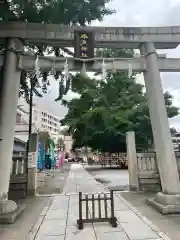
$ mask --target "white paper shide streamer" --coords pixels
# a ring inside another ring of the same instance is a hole
[[[40,76],[40,72],[39,61],[39,57],[37,54],[37,57],[35,61],[35,73],[37,78],[41,77]]]
[[[131,78],[132,76],[132,66],[133,65],[129,64],[128,71],[128,78]]]
[[[55,63],[53,60],[51,72],[54,76],[56,74]]]
[[[105,81],[107,76],[107,72],[105,62],[103,58],[102,67],[102,80]]]
[[[70,81],[70,87],[66,95],[64,95],[63,99],[67,101],[71,101],[72,99],[76,99],[80,98],[80,95],[72,91],[72,81]],[[68,64],[68,60],[66,59],[64,66],[64,74],[66,79],[69,79],[69,71]]]
[[[69,71],[68,64],[68,60],[66,59],[64,66],[64,74],[67,80],[69,77]]]

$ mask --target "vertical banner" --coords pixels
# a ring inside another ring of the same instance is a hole
[[[86,59],[90,59],[94,58],[94,46],[95,48],[94,34],[95,33],[91,32],[80,30],[75,30],[74,35],[74,57],[77,58]]]
[[[40,170],[44,169],[45,165],[45,150],[44,145],[40,142],[39,141],[38,148],[38,157],[37,168]]]

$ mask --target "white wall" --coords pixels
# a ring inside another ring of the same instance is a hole
[[[67,153],[71,152],[73,141],[71,136],[64,136],[64,142],[65,148],[65,152],[69,152]]]

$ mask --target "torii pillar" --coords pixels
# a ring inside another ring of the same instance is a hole
[[[180,212],[180,184],[179,177],[176,160],[173,147],[167,114],[165,106],[163,91],[162,87],[160,74],[158,66],[158,58],[154,44],[151,42],[147,42],[142,44],[140,49],[142,54],[145,54],[146,64],[146,72],[144,73],[144,77],[147,95],[152,128],[155,146],[157,159],[157,163],[159,170],[162,188],[162,193],[158,193],[154,199],[148,199],[148,203],[154,207],[162,213],[166,214],[169,213]]]
[[[16,121],[16,115],[20,82],[20,77],[21,71],[17,69],[17,54],[12,50],[23,50],[23,46],[22,42],[18,39],[7,39],[7,43],[6,48],[7,50],[4,55],[4,63],[0,78],[0,140],[1,138],[0,145],[0,219],[2,223],[1,217],[7,214],[16,212],[17,208],[17,204],[13,201],[8,200],[8,193],[9,189],[10,175],[12,163],[12,157],[14,140],[14,136]]]

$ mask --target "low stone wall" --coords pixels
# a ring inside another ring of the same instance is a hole
[[[157,192],[162,190],[161,184],[160,177],[157,165],[157,161],[155,152],[139,153],[137,153],[136,148],[135,136],[135,132],[131,131],[126,133],[127,154],[128,160],[129,183],[129,187],[131,190],[140,191],[146,191]],[[180,177],[180,152],[175,152],[179,174]]]
[[[9,191],[8,198],[12,200],[17,200],[25,198],[27,195],[27,157],[25,156],[14,156],[12,160],[11,175],[9,187]]]
[[[140,191],[151,192],[156,192],[161,191],[161,185],[160,178],[156,162],[156,157],[155,153],[137,153],[137,167],[138,171],[139,189]]]
[[[139,188],[140,191],[151,192],[158,192],[162,190],[161,188],[161,184],[160,177],[157,165],[156,154],[154,153],[137,153],[137,168],[138,172]],[[177,161],[177,164],[179,172],[180,174],[180,152],[175,152],[176,157]]]

